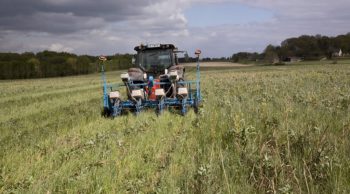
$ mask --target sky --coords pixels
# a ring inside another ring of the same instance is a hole
[[[287,38],[303,35],[320,35],[334,36],[350,32],[350,0],[344,0],[214,0],[78,0],[0,0],[0,52],[38,52],[43,50],[62,51],[79,54],[100,55],[109,55],[117,53],[134,53],[133,49],[135,45],[151,43],[173,43],[181,50],[185,50],[192,54],[196,48],[202,49],[203,57],[228,57],[237,52],[262,52],[268,44],[278,45]]]

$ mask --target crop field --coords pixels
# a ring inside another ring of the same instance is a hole
[[[219,68],[207,68],[202,73],[202,87],[204,102],[199,114],[195,114],[191,109],[185,118],[173,110],[166,111],[163,115],[157,117],[153,110],[144,111],[139,117],[130,114],[114,119],[101,118],[102,94],[100,74],[60,78],[0,81],[0,193],[350,193],[350,64],[328,64],[321,63],[279,66]],[[107,76],[110,82],[119,82],[120,72],[109,72]],[[189,70],[187,76],[193,79],[194,73]]]

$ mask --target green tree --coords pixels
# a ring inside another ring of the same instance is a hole
[[[33,57],[34,58],[30,58],[27,62],[28,64],[32,66],[33,70],[32,75],[31,73],[32,77],[41,77],[42,75],[41,68],[40,64],[41,64],[39,60],[37,58]]]
[[[278,58],[279,59],[276,49],[277,48],[272,45],[269,45],[265,48],[264,53],[264,60],[269,63],[273,63],[277,62]]]

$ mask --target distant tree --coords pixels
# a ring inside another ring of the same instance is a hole
[[[70,57],[66,59],[66,63],[72,70],[73,71],[69,73],[74,74],[80,74],[80,73],[79,69],[80,70],[77,64],[77,61],[78,59],[74,57]]]
[[[291,38],[284,40],[281,44],[281,49],[277,51],[280,58],[289,57],[301,57],[305,59],[311,59],[309,60],[318,59],[325,57],[331,58],[334,52],[339,52],[340,48],[345,53],[350,53],[350,33],[349,33],[345,35],[340,35],[336,37],[329,37],[320,35],[312,36],[304,35],[297,38]]]
[[[26,62],[32,67],[32,72],[30,77],[40,77],[42,76],[40,64],[41,64],[39,60],[37,58],[33,57],[31,58]]]
[[[78,57],[76,62],[78,67],[79,67],[79,74],[85,74],[93,72],[93,71],[90,67],[90,59],[88,57],[84,56],[80,56]]]
[[[242,62],[240,63],[249,62],[254,62],[262,58],[261,57],[258,53],[254,52],[255,53],[244,52],[238,52],[240,53],[236,53],[232,55],[231,60],[234,62]]]
[[[0,79],[12,79],[31,78],[44,77],[65,76],[70,75],[85,74],[100,71],[99,66],[98,67],[99,62],[98,57],[94,56],[90,56],[86,55],[78,56],[74,54],[63,52],[43,51],[36,54],[28,52],[22,54],[12,53],[0,53]],[[108,70],[114,70],[125,69],[131,67],[131,59],[132,55],[124,54],[118,54],[108,57],[110,65]]]
[[[277,48],[272,45],[269,45],[265,48],[264,53],[264,60],[269,63],[272,63],[277,62],[275,61],[279,59],[277,52]]]

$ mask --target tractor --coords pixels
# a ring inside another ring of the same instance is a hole
[[[196,76],[196,80],[192,81],[185,80],[185,67],[179,64],[178,59],[178,53],[184,53],[184,51],[180,51],[172,44],[151,44],[145,45],[141,44],[133,49],[137,52],[132,61],[135,67],[131,68],[120,76],[122,83],[111,84],[107,84],[104,68],[104,63],[108,58],[100,56],[102,63],[103,97],[103,106],[102,115],[108,117],[117,117],[121,115],[126,111],[130,111],[138,115],[142,110],[151,108],[155,109],[158,116],[167,108],[172,107],[179,110],[182,116],[188,112],[188,107],[193,107],[195,112],[198,113],[199,106],[202,100],[200,86],[200,80],[199,57],[201,52],[198,48],[195,53],[197,57]],[[126,90],[126,96],[123,98],[120,91],[124,86]]]

